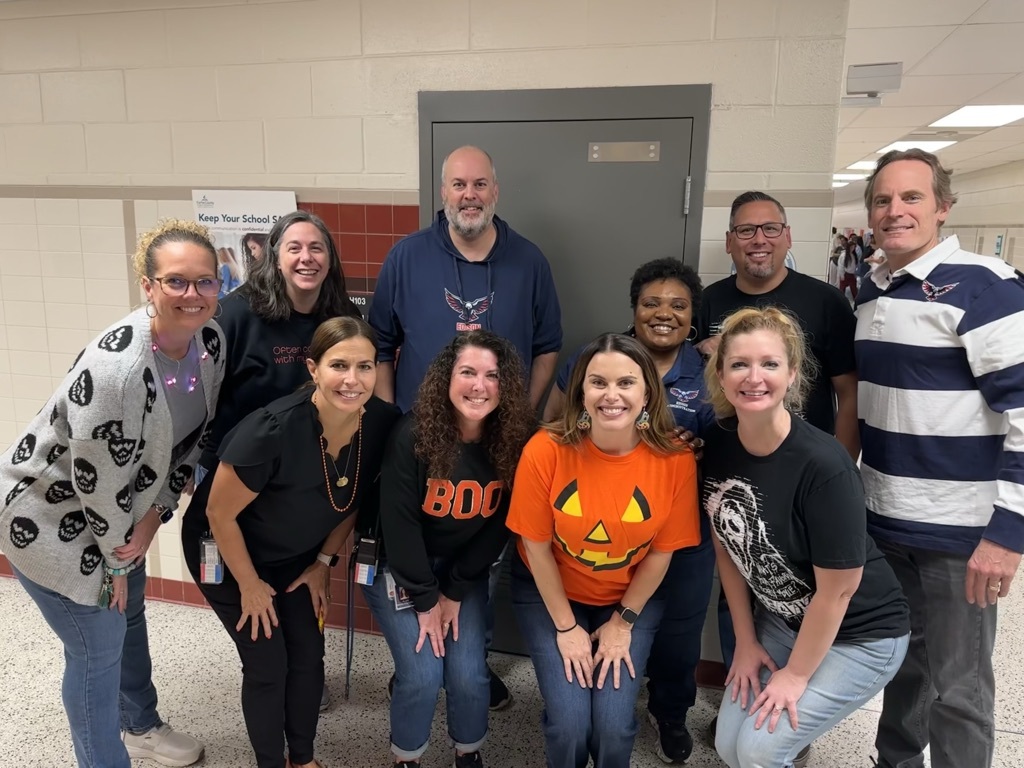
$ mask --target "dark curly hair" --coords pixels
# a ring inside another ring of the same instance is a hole
[[[700,307],[703,290],[702,283],[696,271],[675,258],[668,257],[652,260],[641,265],[633,274],[630,285],[630,306],[635,312],[640,294],[644,287],[653,282],[668,280],[677,280],[687,287],[691,294],[692,313],[695,317]]]
[[[453,472],[463,445],[456,417],[456,411],[449,394],[451,378],[459,354],[468,347],[475,347],[494,352],[498,362],[499,404],[484,421],[482,441],[491,464],[506,487],[511,488],[522,449],[535,430],[536,422],[527,394],[522,359],[511,342],[489,331],[476,330],[456,336],[439,352],[429,366],[412,409],[415,420],[415,451],[418,458],[426,463],[431,477],[448,479]]]
[[[293,308],[287,293],[287,286],[280,268],[279,253],[281,241],[288,229],[294,224],[309,223],[318,229],[326,249],[328,273],[322,284],[312,314],[321,321],[338,316],[361,317],[360,313],[348,296],[339,253],[327,227],[318,216],[303,210],[297,210],[279,218],[266,238],[263,258],[253,263],[246,282],[237,290],[246,296],[254,313],[266,320],[276,321],[289,319]]]

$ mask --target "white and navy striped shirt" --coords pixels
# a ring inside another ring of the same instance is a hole
[[[894,274],[884,265],[865,280],[857,300],[856,358],[859,378],[858,407],[863,454],[862,470],[871,536],[908,546],[970,555],[982,537],[1015,551],[1024,551],[1024,278],[1001,260],[965,252],[954,235]]]

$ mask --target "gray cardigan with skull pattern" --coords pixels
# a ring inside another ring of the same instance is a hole
[[[25,577],[82,605],[97,605],[104,573],[103,563],[114,569],[128,565],[116,557],[113,550],[129,540],[134,526],[156,502],[173,508],[190,478],[203,441],[176,467],[170,467],[174,431],[170,412],[156,366],[149,319],[142,308],[112,326],[87,345],[55,393],[17,441],[0,458],[0,549]],[[194,341],[200,352],[200,374],[206,399],[207,423],[214,412],[224,370],[224,335],[212,320],[195,333]]]

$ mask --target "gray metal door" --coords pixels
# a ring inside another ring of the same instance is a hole
[[[656,257],[683,258],[687,223],[684,207],[691,161],[693,120],[689,118],[480,122],[433,122],[431,134],[433,179],[420,181],[433,189],[433,211],[421,211],[421,219],[442,208],[440,196],[441,165],[447,153],[469,143],[485,149],[494,158],[500,191],[497,212],[510,226],[541,247],[551,265],[561,305],[564,340],[560,363],[580,345],[607,331],[624,331],[630,323],[629,281],[637,266]],[[525,653],[511,609],[508,572],[509,554],[503,567],[495,597],[496,609],[493,649],[516,653]],[[685,259],[696,267],[697,253]]]
[[[579,120],[476,123],[433,123],[433,212],[441,209],[440,178],[442,161],[451,150],[470,143],[490,152],[497,168],[499,190],[498,215],[542,249],[551,264],[562,309],[565,355],[603,331],[623,331],[632,319],[628,299],[629,280],[636,267],[648,260],[668,256],[682,259],[687,220],[684,204],[691,152],[692,119]],[[605,157],[632,154],[643,159],[606,161]]]

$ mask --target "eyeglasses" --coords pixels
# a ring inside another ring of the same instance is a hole
[[[170,296],[179,297],[186,295],[190,286],[194,286],[197,294],[206,297],[213,297],[218,296],[223,282],[217,278],[201,278],[197,280],[190,280],[180,277],[151,277],[150,280],[157,282],[160,286],[163,293]]]
[[[759,227],[766,238],[773,239],[777,238],[783,233],[787,226],[785,223],[771,222],[757,225],[749,224],[740,225],[733,227],[731,231],[741,240],[753,239]]]

